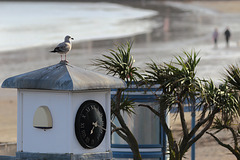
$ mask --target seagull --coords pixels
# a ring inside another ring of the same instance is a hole
[[[65,56],[65,61],[67,61],[66,59],[66,55],[71,49],[72,45],[70,40],[74,40],[74,38],[70,37],[72,36],[67,35],[64,40],[65,41],[57,45],[57,47],[53,50],[49,52],[57,53],[56,52],[60,54],[61,56],[61,61],[63,61],[62,58],[63,53]]]

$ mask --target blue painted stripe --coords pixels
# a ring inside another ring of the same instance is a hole
[[[141,144],[140,143],[139,148],[162,148],[163,146],[159,144]],[[114,148],[130,148],[128,144],[112,144],[111,147]]]
[[[140,152],[142,158],[162,158],[162,153],[160,152],[147,152],[149,153],[145,152]],[[131,152],[113,152],[113,157],[116,158],[133,158],[133,153]]]
[[[184,112],[192,112],[194,108],[193,108],[190,106],[185,106],[184,108]],[[170,111],[170,113],[176,113],[178,110],[178,108],[176,107],[172,107]],[[201,111],[202,109],[203,108],[198,108],[197,110],[195,107],[195,111]]]
[[[129,88],[124,91],[126,92],[162,92],[158,89],[160,88],[149,88],[151,89],[147,88]]]
[[[162,150],[163,146],[159,144],[148,144],[144,145],[139,145],[139,149],[141,150],[142,149],[148,149],[151,151],[142,151],[142,153],[140,150],[140,153],[143,159],[144,158],[162,158],[163,154]],[[114,151],[113,152],[113,157],[116,158],[133,158],[133,154],[130,149],[129,145],[125,144],[113,144],[110,146],[116,150]],[[116,151],[119,147],[119,150],[124,149],[129,149],[129,151]],[[152,151],[151,150],[151,149],[155,149],[159,148],[159,151]]]
[[[128,95],[124,97],[127,97],[135,102],[157,102],[156,97],[153,95]],[[114,98],[114,95],[112,95],[111,98]]]

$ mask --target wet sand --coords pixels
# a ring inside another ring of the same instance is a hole
[[[173,55],[180,54],[182,50],[190,50],[192,49],[201,50],[200,55],[202,58],[198,70],[198,75],[207,78],[211,78],[218,82],[226,66],[230,64],[239,62],[240,55],[239,50],[238,41],[240,33],[237,29],[231,41],[230,48],[225,47],[223,36],[220,37],[220,41],[217,49],[213,47],[211,39],[211,32],[215,26],[219,26],[222,32],[227,24],[225,22],[235,21],[236,15],[240,14],[240,6],[237,1],[229,2],[188,2],[186,5],[200,6],[214,11],[216,14],[209,18],[209,15],[201,14],[193,17],[187,14],[177,17],[180,19],[171,21],[171,11],[169,14],[166,7],[166,16],[162,15],[159,19],[166,17],[165,21],[170,21],[170,28],[165,27],[159,28],[154,31],[153,32],[127,38],[108,40],[83,42],[79,43],[73,43],[73,49],[68,59],[71,64],[85,68],[94,69],[94,67],[90,66],[91,60],[104,53],[108,53],[108,49],[113,48],[114,43],[124,42],[128,39],[134,39],[135,41],[132,51],[136,60],[136,66],[144,67],[146,62],[150,61],[150,59],[161,62],[170,61],[173,57]],[[50,55],[48,51],[54,46],[47,46],[44,48],[34,48],[25,50],[17,51],[18,56],[16,56],[16,52],[11,52],[1,53],[1,69],[2,71],[0,80],[1,84],[5,78],[18,74],[33,70],[54,64],[59,62],[60,58],[58,55]],[[4,89],[0,88],[0,142],[16,142],[17,130],[17,110],[16,89]],[[196,160],[220,160],[218,159],[230,160],[235,159],[228,150],[219,146],[209,135],[205,135],[202,139],[196,143]],[[150,8],[158,10],[158,3],[164,3],[162,2],[152,2],[149,4],[145,4],[138,5],[134,4],[128,4],[137,7]],[[180,133],[179,129],[180,123],[179,118],[175,121],[171,119],[172,128],[174,128],[174,136],[179,137]],[[198,18],[196,25],[190,24],[188,29],[190,33],[186,34],[186,25],[182,23],[194,23],[196,18]],[[227,141],[231,141],[228,137],[228,133],[221,133],[220,136]],[[232,6],[232,8],[239,8],[228,10],[226,9],[222,10],[222,5],[227,6]],[[190,151],[186,155],[186,159],[190,159]],[[177,9],[173,11],[183,14],[181,10]],[[189,113],[187,117],[190,123],[191,117]],[[186,35],[181,35],[182,30]],[[192,30],[197,28],[197,32]],[[233,18],[226,21],[229,17]],[[237,28],[234,23],[233,27]]]
[[[227,13],[227,14],[231,13],[235,13],[239,14],[240,10],[240,1],[226,1],[228,2],[224,1],[203,1],[201,2],[193,2],[193,4],[209,8],[210,9],[212,9],[222,13]]]

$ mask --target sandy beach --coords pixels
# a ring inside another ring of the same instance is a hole
[[[227,1],[229,2],[223,1],[203,1],[199,2],[192,2],[193,4],[209,8],[210,9],[215,10],[222,13],[228,13],[226,14],[233,13],[239,14],[240,4],[240,2],[238,1]]]
[[[107,53],[109,49],[114,47],[114,43],[119,43],[124,42],[129,39],[134,39],[134,43],[132,51],[136,61],[135,65],[144,68],[145,63],[153,59],[160,62],[168,61],[172,59],[174,55],[181,54],[181,50],[193,50],[200,51],[201,60],[197,73],[199,77],[210,78],[219,83],[224,70],[228,65],[238,63],[240,58],[239,50],[240,32],[237,23],[239,22],[238,18],[240,14],[240,1],[222,1],[218,2],[212,1],[198,1],[194,2],[173,2],[165,5],[177,7],[176,12],[185,15],[171,21],[171,14],[162,15],[164,22],[170,26],[163,26],[155,30],[151,33],[148,33],[131,37],[98,41],[87,41],[79,43],[73,43],[73,49],[68,59],[70,63],[83,68],[94,69],[94,67],[89,65],[92,59],[99,57],[102,53]],[[22,73],[45,67],[59,62],[60,58],[58,55],[49,55],[49,49],[54,46],[43,47],[37,47],[29,49],[24,49],[16,51],[12,51],[1,53],[0,65],[2,72],[0,80],[1,84],[5,78]],[[0,143],[16,143],[17,139],[17,93],[16,89],[4,89],[0,88]],[[205,134],[196,144],[196,160],[232,160],[236,158],[226,149],[218,145],[210,136]],[[213,47],[211,36],[214,27],[218,27],[222,34],[226,26],[230,26],[234,33],[230,44],[230,48],[226,48],[223,35],[221,35],[217,49]],[[151,1],[145,4],[136,4],[132,3],[127,5],[156,10],[161,10],[157,7],[166,2]],[[180,122],[178,118],[175,120],[171,116],[171,124],[174,129],[174,135],[179,138],[180,132]],[[219,135],[224,141],[231,142],[230,135],[222,132]],[[187,12],[192,12],[191,7],[197,7],[200,12],[194,13],[194,17]],[[189,34],[181,35],[181,31],[189,29]],[[190,113],[188,113],[187,118],[190,126],[191,118]],[[190,150],[186,155],[186,159],[191,159]],[[187,24],[181,23],[192,23],[189,28],[185,28]],[[172,26],[175,30],[171,32]],[[183,14],[181,9],[185,10]],[[183,4],[186,8],[181,7]],[[15,55],[17,51],[18,56]]]

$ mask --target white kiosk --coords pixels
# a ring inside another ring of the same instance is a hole
[[[120,79],[83,69],[77,67],[69,64],[62,60],[60,63],[34,71],[8,78],[2,83],[2,88],[17,88],[18,96],[17,152],[15,158],[22,159],[62,159],[66,160],[85,159],[111,159],[112,155],[111,150],[111,130],[110,123],[111,101],[110,88],[122,88],[126,87],[125,82]]]

